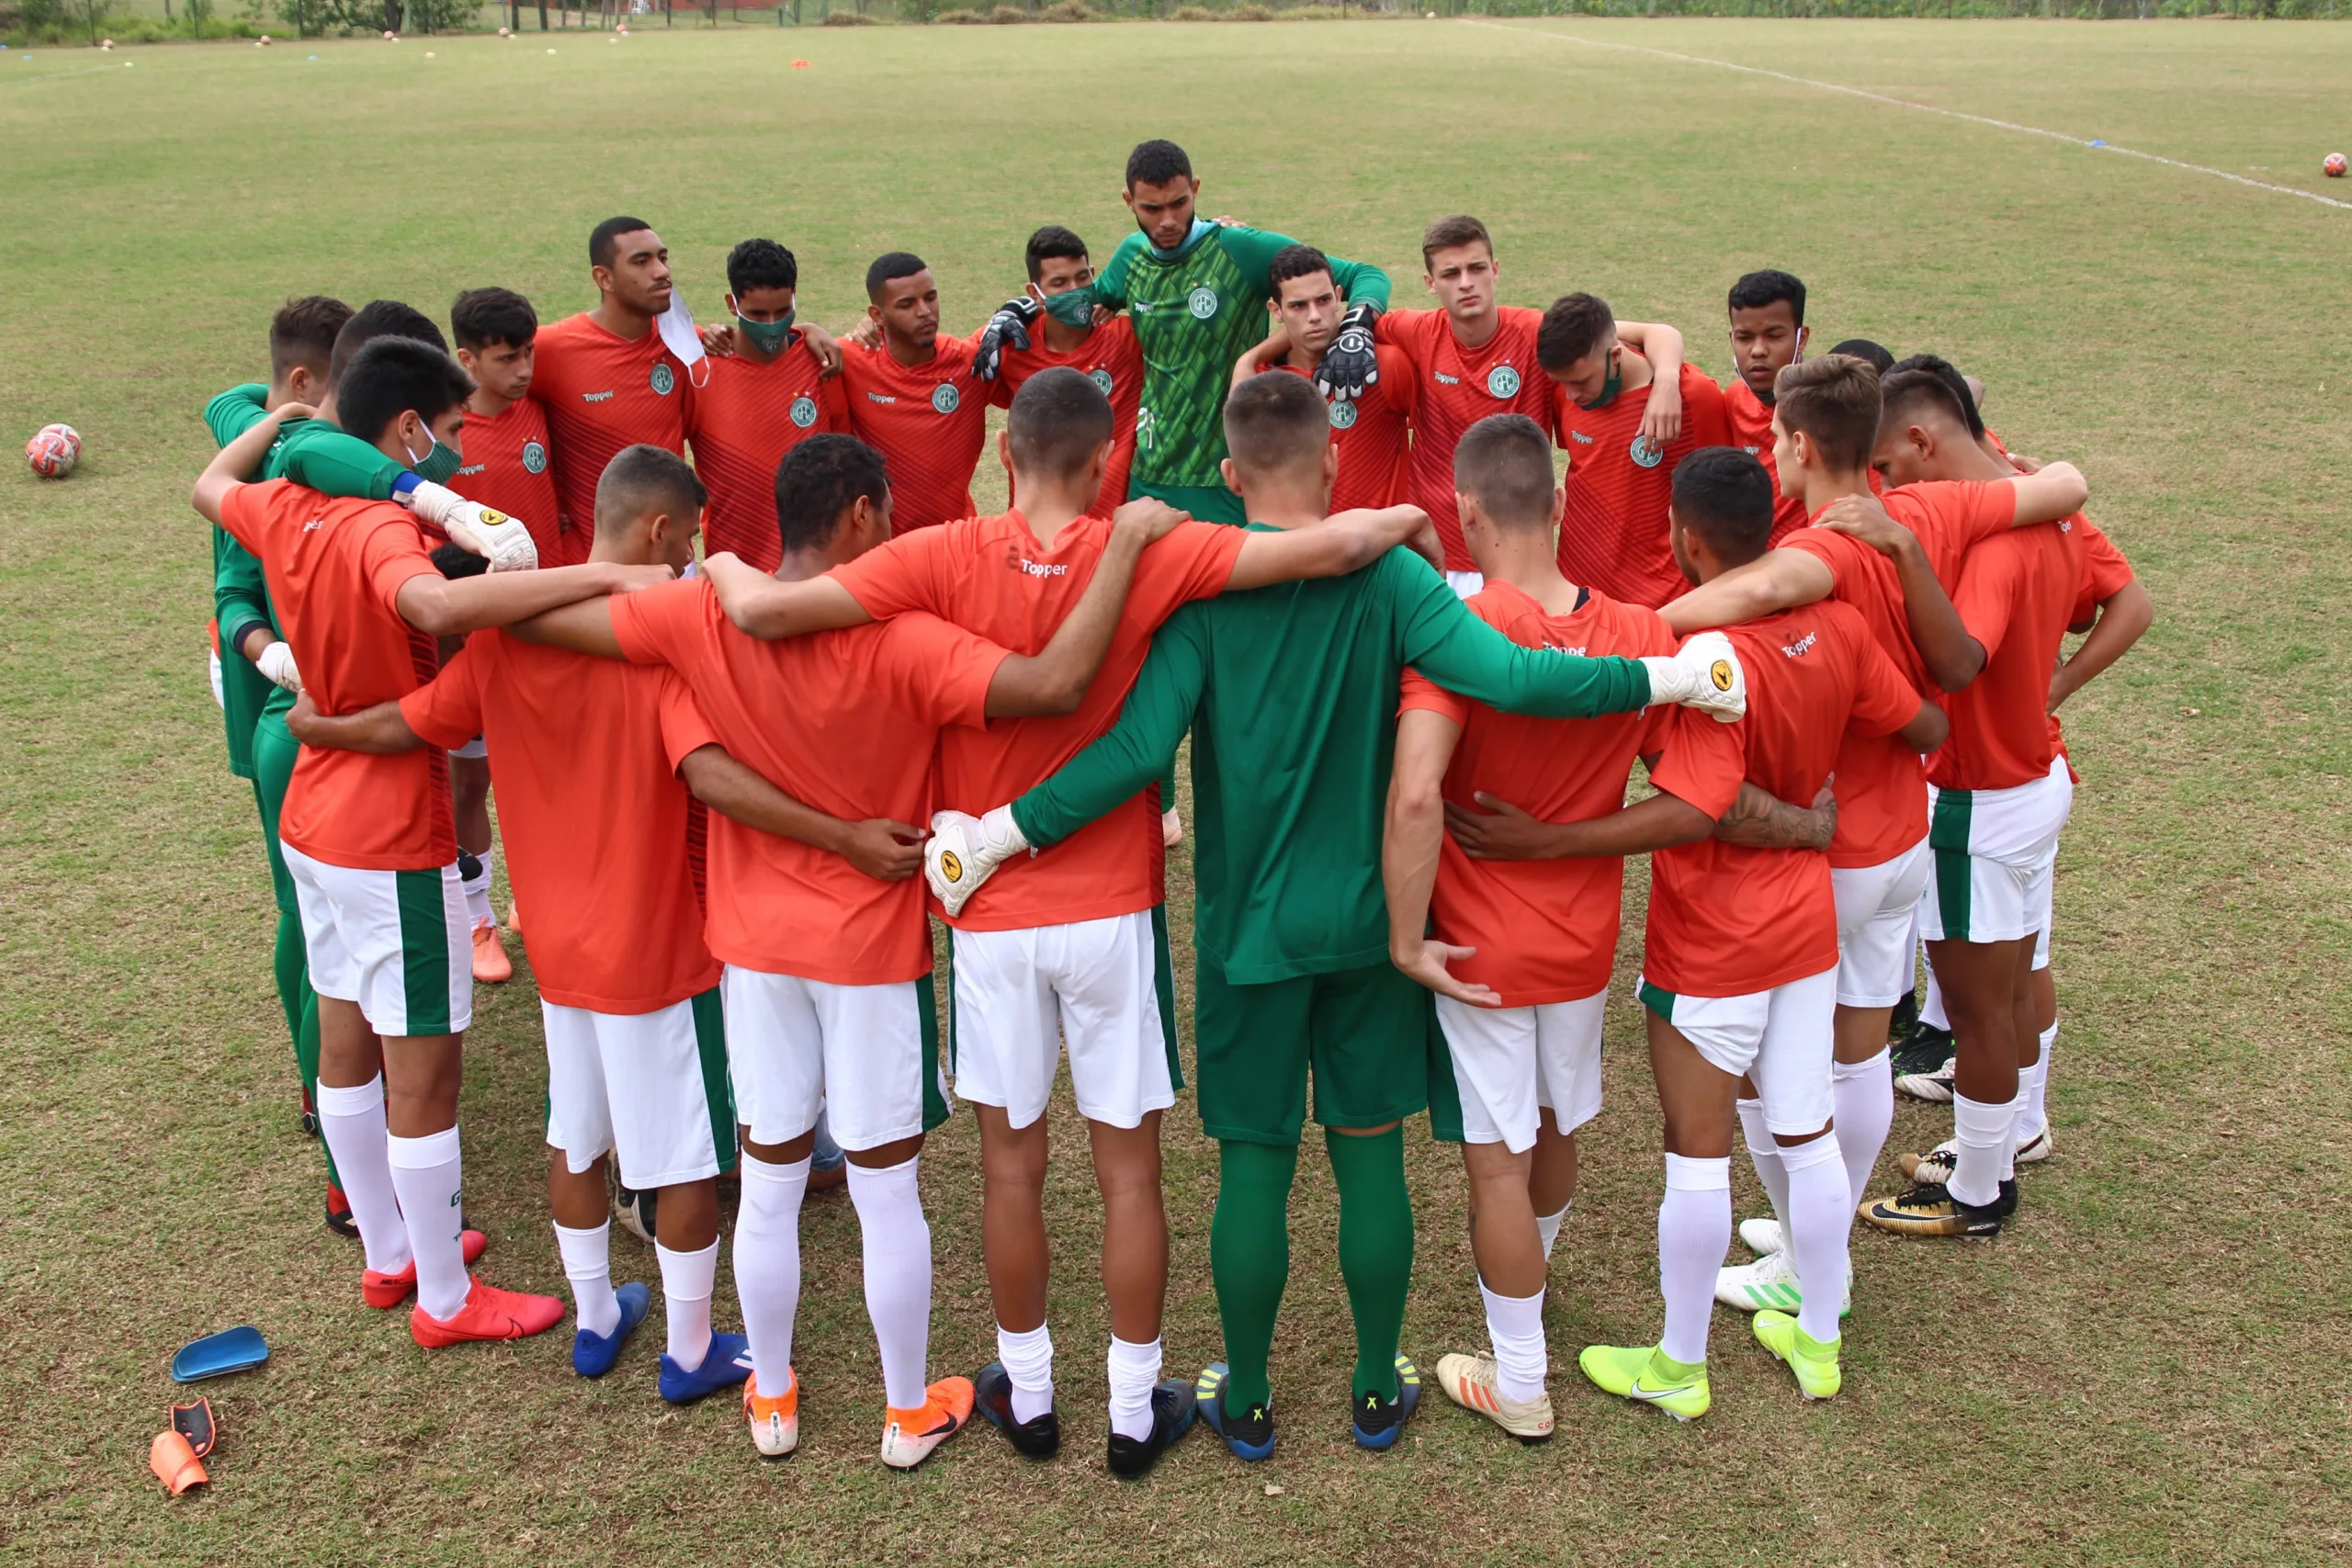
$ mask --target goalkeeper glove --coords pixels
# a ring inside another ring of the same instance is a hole
[[[1005,340],[1010,339],[1015,348],[1025,351],[1033,345],[1029,331],[1042,314],[1041,303],[1024,295],[1005,303],[989,321],[976,346],[972,368],[973,377],[983,381],[993,381],[1000,374]]]
[[[996,807],[978,819],[958,811],[940,811],[932,818],[932,836],[923,848],[926,882],[950,916],[956,915],[1001,863],[1030,848],[1007,806]]]
[[[1374,325],[1381,308],[1369,300],[1352,306],[1342,319],[1341,330],[1326,350],[1314,371],[1314,385],[1329,400],[1343,401],[1356,399],[1377,381],[1379,373],[1374,346]]]
[[[1639,660],[1649,672],[1652,705],[1673,704],[1692,707],[1727,724],[1743,717],[1746,707],[1745,672],[1728,638],[1718,631],[1705,631],[1690,637],[1674,655],[1645,657]]]
[[[526,570],[537,567],[537,548],[525,525],[511,516],[469,501],[444,486],[418,479],[413,483],[396,482],[393,499],[424,520],[436,525],[458,546],[489,560],[491,571]],[[402,482],[413,477],[403,474]]]
[[[260,673],[284,690],[298,694],[301,691],[300,677],[289,646],[282,640],[268,643],[254,662]]]

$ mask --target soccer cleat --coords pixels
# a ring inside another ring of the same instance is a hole
[[[420,1307],[411,1310],[411,1335],[420,1346],[435,1348],[462,1343],[511,1340],[534,1336],[556,1325],[564,1316],[563,1303],[555,1297],[497,1289],[473,1279],[465,1303],[457,1314],[445,1322],[434,1319]]]
[[[1915,1099],[1935,1102],[1951,1102],[1955,1092],[1956,1057],[1947,1059],[1933,1071],[1901,1075],[1894,1080],[1897,1092]]]
[[[1802,1329],[1795,1317],[1776,1310],[1758,1311],[1751,1324],[1756,1339],[1790,1367],[1806,1401],[1834,1398],[1843,1384],[1838,1360],[1839,1339],[1818,1342]]]
[[[614,1180],[614,1209],[624,1227],[649,1245],[655,1245],[658,1237],[657,1224],[658,1189],[635,1190],[621,1182],[616,1170]]]
[[[683,1366],[665,1351],[660,1360],[659,1391],[664,1400],[673,1404],[689,1404],[745,1381],[752,1372],[752,1360],[746,1335],[731,1333],[714,1333],[701,1364],[691,1369]]]
[[[918,1409],[886,1409],[886,1423],[879,1453],[884,1464],[901,1470],[915,1468],[937,1448],[969,1423],[976,1392],[970,1380],[952,1376],[928,1385],[925,1404]]]
[[[1275,1446],[1275,1434],[1270,1397],[1264,1404],[1253,1404],[1239,1417],[1227,1413],[1224,1404],[1224,1390],[1231,1375],[1227,1362],[1212,1362],[1195,1381],[1194,1393],[1199,1416],[1223,1438],[1231,1452],[1245,1461],[1261,1461],[1272,1456]]]
[[[1899,1156],[1897,1163],[1905,1178],[1917,1183],[1946,1183],[1954,1170],[1957,1139],[1946,1139],[1925,1156],[1907,1154]],[[2046,1125],[2034,1138],[2019,1145],[2013,1156],[2014,1164],[2021,1165],[2038,1163],[2048,1158],[2052,1151],[2052,1134]]]
[[[499,931],[494,922],[483,921],[474,926],[471,931],[473,976],[478,983],[497,984],[511,980],[514,974],[513,965],[499,939]]]
[[[1737,1232],[1740,1241],[1757,1255],[1780,1252],[1785,1249],[1786,1242],[1781,1222],[1772,1217],[1761,1217],[1740,1222]]]
[[[1108,1439],[1107,1464],[1113,1475],[1124,1479],[1139,1479],[1191,1429],[1199,1409],[1193,1386],[1183,1379],[1167,1379],[1156,1385],[1151,1395],[1152,1427],[1147,1438],[1137,1440],[1113,1430]]]
[[[1899,1086],[1903,1077],[1935,1073],[1949,1060],[1956,1055],[1956,1047],[1950,1030],[1928,1023],[1923,1020],[1917,1023],[1907,1037],[1890,1050],[1890,1068]]]
[[[1792,1313],[1802,1305],[1802,1290],[1791,1255],[1784,1251],[1767,1253],[1749,1265],[1719,1269],[1714,1292],[1717,1303],[1749,1313],[1770,1309]],[[1850,1314],[1852,1302],[1850,1273],[1838,1314],[1841,1318]]]
[[[2005,1215],[2000,1200],[1984,1206],[1966,1204],[1953,1196],[1943,1183],[1921,1183],[1896,1196],[1866,1201],[1860,1210],[1860,1217],[1874,1227],[1900,1235],[1928,1236],[1990,1237],[1999,1234]]]
[[[416,1288],[416,1273],[413,1258],[401,1270],[388,1274],[370,1269],[363,1269],[362,1294],[368,1305],[383,1311],[398,1307]],[[470,1229],[461,1231],[461,1253],[464,1263],[469,1267],[486,1251],[487,1238],[483,1233]]]
[[[615,1292],[621,1315],[619,1323],[610,1335],[599,1335],[583,1328],[576,1328],[572,1354],[575,1373],[584,1378],[599,1378],[610,1371],[615,1364],[624,1343],[642,1322],[650,1312],[650,1295],[648,1286],[637,1280],[621,1284]]]
[[[1587,1347],[1578,1356],[1578,1366],[1594,1384],[1605,1392],[1651,1405],[1683,1422],[1703,1416],[1711,1406],[1711,1393],[1705,1363],[1683,1364],[1667,1358],[1657,1347],[1613,1347],[1598,1345]]]
[[[505,928],[508,931],[519,937],[523,934],[523,926],[520,919],[519,902],[511,899]]]
[[[1060,1436],[1057,1411],[1050,1408],[1025,1422],[1015,1420],[1012,1408],[1012,1383],[1008,1371],[1001,1361],[990,1361],[974,1377],[974,1409],[1001,1432],[1018,1453],[1032,1461],[1050,1460],[1057,1451]]]
[[[1359,1447],[1382,1452],[1395,1446],[1403,1427],[1417,1407],[1420,1393],[1420,1377],[1417,1366],[1400,1352],[1394,1359],[1400,1394],[1393,1401],[1373,1393],[1363,1393],[1351,1398],[1351,1424],[1354,1439]]]
[[[795,1450],[797,1443],[797,1375],[787,1369],[789,1382],[785,1394],[772,1399],[758,1394],[756,1377],[745,1381],[743,1405],[745,1417],[759,1452],[765,1459],[779,1459]]]
[[[1521,1442],[1531,1445],[1548,1440],[1555,1431],[1555,1416],[1547,1392],[1532,1400],[1510,1400],[1499,1393],[1496,1361],[1491,1354],[1468,1355],[1453,1353],[1442,1356],[1434,1370],[1441,1388],[1454,1404],[1487,1417]]]
[[[1906,991],[1891,1010],[1889,1023],[1889,1042],[1891,1045],[1905,1042],[1918,1024],[1917,993]]]
[[[357,1238],[358,1230],[346,1196],[339,1188],[330,1182],[326,1193],[324,1212],[326,1227],[334,1233],[348,1237]]]

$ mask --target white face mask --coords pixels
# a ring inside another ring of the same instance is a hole
[[[695,379],[695,368],[704,361],[706,354],[691,311],[681,292],[673,287],[670,306],[654,322],[665,345],[687,370],[690,383],[698,388],[707,382],[708,371],[705,367],[701,380]]]

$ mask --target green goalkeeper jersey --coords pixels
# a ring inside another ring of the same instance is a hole
[[[1268,335],[1267,302],[1273,294],[1267,269],[1275,253],[1295,243],[1287,236],[1244,227],[1223,227],[1200,220],[1185,245],[1172,255],[1158,251],[1140,231],[1128,233],[1096,279],[1096,299],[1106,308],[1128,312],[1146,366],[1131,478],[1139,483],[1175,487],[1222,487],[1219,464],[1227,453],[1220,415],[1236,361]],[[1334,283],[1350,301],[1387,305],[1391,282],[1381,268],[1331,256]]]
[[[1508,711],[1568,718],[1636,710],[1650,701],[1648,672],[1633,659],[1591,659],[1517,644],[1473,615],[1419,556],[1399,547],[1357,573],[1226,594],[1185,606],[1161,626],[1116,726],[1012,805],[1014,818],[1032,845],[1049,846],[1136,794],[1169,763],[1188,725],[1193,726],[1197,950],[1232,985],[1260,984],[1385,963],[1389,948],[1380,853],[1402,671],[1408,665],[1444,687]]]

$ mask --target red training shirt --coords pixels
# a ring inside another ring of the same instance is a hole
[[[973,343],[943,335],[936,340],[934,358],[914,367],[901,366],[884,346],[865,350],[845,342],[843,380],[850,432],[884,455],[891,493],[893,535],[974,515],[978,510],[969,488],[985,443],[987,410],[1002,387],[975,379],[970,374]]]
[[[1803,495],[1789,496],[1781,487],[1774,453],[1771,406],[1759,400],[1741,376],[1736,374],[1722,388],[1730,433],[1729,443],[1758,457],[1774,481],[1774,519],[1769,546],[1777,546],[1792,531],[1807,525],[1808,519]]]
[[[840,381],[821,381],[821,364],[797,333],[775,361],[762,365],[738,355],[708,359],[710,376],[693,396],[686,432],[697,473],[709,493],[703,525],[706,554],[730,550],[763,572],[774,572],[783,559],[774,488],[783,457],[809,434],[847,431],[846,407]]]
[[[1093,508],[1096,514],[1106,517],[1126,500],[1144,371],[1142,355],[1130,321],[1124,313],[1094,327],[1077,347],[1064,353],[1048,347],[1042,324],[1032,331],[1032,348],[1023,351],[1006,344],[999,373],[1000,400],[1006,407],[1029,378],[1047,368],[1072,367],[1091,377],[1110,400],[1114,416],[1114,450]]]
[[[545,409],[553,441],[554,483],[568,523],[558,559],[542,564],[574,564],[586,558],[594,533],[595,488],[606,465],[627,446],[647,443],[683,455],[693,392],[687,371],[651,326],[638,340],[622,339],[583,311],[540,330],[535,338],[535,367],[529,396]]]
[[[1965,630],[1986,650],[1986,663],[1972,683],[1945,699],[1952,734],[1930,762],[1928,779],[1939,789],[1979,791],[2018,787],[2048,774],[2054,750],[2047,710],[2050,682],[2084,573],[2085,541],[2078,513],[2054,525],[2008,530],[1971,550],[1952,598]]]
[[[1338,448],[1340,467],[1328,506],[1332,513],[1359,508],[1381,508],[1403,502],[1408,485],[1412,381],[1409,363],[1399,350],[1375,345],[1380,376],[1360,399],[1327,401],[1333,443]],[[1311,378],[1312,372],[1282,360],[1267,367]]]
[[[565,523],[551,470],[551,446],[546,412],[526,395],[495,416],[467,411],[460,434],[464,463],[448,484],[458,495],[524,522],[544,564],[555,564],[560,559],[587,558],[588,541],[574,545],[561,539]]]
[[[1679,382],[1684,407],[1680,433],[1662,455],[1637,442],[1648,390],[1623,391],[1602,408],[1585,410],[1554,387],[1557,441],[1570,455],[1557,562],[1567,579],[1620,601],[1656,609],[1690,587],[1670,554],[1668,512],[1673,470],[1682,458],[1702,446],[1731,443],[1723,393],[1703,373],[1685,363]]]
[[[1539,367],[1534,348],[1543,312],[1530,308],[1498,307],[1498,326],[1486,343],[1475,348],[1463,344],[1444,310],[1391,310],[1376,319],[1377,341],[1396,346],[1408,359],[1415,386],[1412,412],[1414,428],[1406,499],[1430,514],[1443,546],[1445,570],[1476,570],[1462,539],[1453,483],[1453,458],[1460,437],[1475,422],[1497,413],[1519,412],[1529,416],[1548,432],[1554,429],[1553,384]]]
[[[2083,515],[2075,520],[2084,537],[2085,550],[2082,577],[2075,604],[2069,616],[2069,627],[2080,627],[2095,620],[2099,606],[2136,579],[2130,562],[2101,530]],[[2056,713],[2049,714],[2050,737],[2055,754],[2067,759],[2070,778],[2079,784],[2080,776],[2074,767]]]

